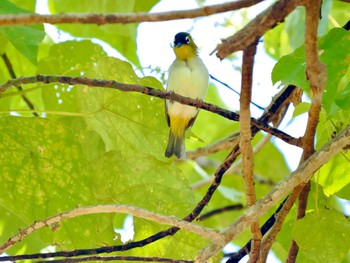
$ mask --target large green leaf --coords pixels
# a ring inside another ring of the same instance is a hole
[[[325,90],[325,96],[323,96],[323,104],[327,112],[330,113],[332,105],[334,103],[337,93],[339,82],[343,76],[344,76],[348,69],[350,61],[350,32],[340,28],[333,29],[326,35],[319,40],[320,58],[326,65],[328,78]],[[280,81],[283,85],[293,84],[309,92],[309,85],[306,79],[305,70],[306,70],[305,61],[305,47],[303,46],[289,55],[282,57],[275,66],[272,73],[272,79],[273,83]]]
[[[42,41],[45,35],[44,29],[43,25],[34,25],[32,26],[6,26],[0,27],[0,33],[4,35],[16,48],[20,52],[32,63],[36,65],[37,61],[38,47]],[[18,7],[14,4],[5,0],[0,0],[0,14],[10,14],[25,13],[29,13],[29,11]]]
[[[139,66],[139,61],[136,52],[136,44],[137,24],[109,24],[100,26],[96,25],[85,25],[76,24],[72,25],[60,25],[59,28],[73,35],[74,36],[88,38],[96,38],[108,43],[134,64]],[[104,0],[95,1],[83,0],[73,1],[59,0],[50,1],[50,9],[52,13],[72,12],[79,13],[128,13],[144,11],[143,12],[149,11],[152,6],[156,4],[159,0],[144,1],[140,0],[131,0],[127,1],[121,0],[112,1]]]
[[[72,130],[55,121],[37,118],[3,117],[0,121],[1,137],[0,141],[1,163],[0,205],[14,215],[26,225],[17,225],[18,229],[39,220],[82,205],[91,205],[96,203],[92,185],[94,174],[82,152],[81,146]],[[56,244],[63,249],[70,249],[80,247],[94,247],[103,243],[101,242],[113,243],[114,234],[113,229],[113,222],[109,216],[87,216],[65,221],[53,232],[49,229],[44,229],[39,232],[42,239],[47,244]],[[21,243],[22,247],[33,239],[26,239]],[[3,215],[1,220],[5,221],[13,218]],[[85,226],[96,226],[90,229]]]
[[[86,71],[90,70],[93,66],[101,57],[106,56],[106,54],[100,46],[87,40],[82,41],[69,41],[57,44],[51,46],[48,56],[38,62],[38,66],[37,73],[44,74],[72,76],[76,77],[84,75]],[[42,96],[44,103],[44,110],[50,111],[73,112],[78,112],[77,93],[78,86],[72,86],[56,83],[52,84],[39,84],[42,88]]]
[[[325,262],[323,263],[331,262],[333,263],[340,262],[344,259],[350,248],[350,224],[343,215],[337,212],[329,210],[320,210],[318,215],[316,212],[307,214],[304,218],[297,220],[293,228],[293,236],[303,254],[309,258],[318,262]]]
[[[164,159],[163,154],[165,147],[166,136],[168,131],[164,115],[164,101],[141,94],[122,92],[116,90],[90,87],[78,90],[79,96],[79,106],[83,112],[93,112],[85,118],[90,127],[102,136],[108,150],[114,149],[119,151],[123,154],[134,152],[146,153]],[[161,84],[155,79],[147,77],[143,78],[138,78],[129,63],[113,58],[106,57],[100,59],[90,71],[86,72],[86,76],[101,79],[111,79],[125,83],[130,83],[144,85],[162,89]]]

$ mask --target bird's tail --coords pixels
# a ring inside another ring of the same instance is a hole
[[[184,159],[186,158],[185,147],[185,143],[184,132],[178,136],[174,135],[173,131],[170,128],[169,136],[168,145],[165,152],[165,156],[169,158],[173,155],[180,159]]]

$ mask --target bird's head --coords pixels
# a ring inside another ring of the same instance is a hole
[[[190,34],[185,32],[180,32],[175,35],[173,48],[177,59],[184,60],[186,60],[197,55],[197,52],[198,48],[194,42]]]

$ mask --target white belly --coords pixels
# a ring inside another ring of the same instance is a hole
[[[188,97],[195,99],[199,99],[204,100],[207,92],[208,84],[209,77],[207,69],[199,57],[195,57],[187,61],[175,60],[173,64],[169,67],[169,74],[167,87],[167,91],[172,91],[183,96]],[[194,118],[197,114],[199,110],[194,107],[184,105],[177,102],[171,102],[167,101],[167,111],[169,115],[174,116],[181,116],[187,118]]]

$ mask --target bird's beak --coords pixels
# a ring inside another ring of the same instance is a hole
[[[183,43],[179,42],[176,44],[176,48],[177,46],[178,48],[182,46]]]

